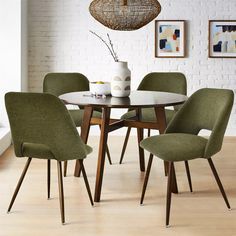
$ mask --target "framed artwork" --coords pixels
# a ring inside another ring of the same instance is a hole
[[[155,57],[168,58],[185,57],[185,21],[183,20],[156,20],[155,23]]]
[[[236,20],[210,20],[209,23],[209,50],[208,48],[210,58],[236,58]]]

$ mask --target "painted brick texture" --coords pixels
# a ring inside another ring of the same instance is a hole
[[[42,91],[42,84],[44,75],[49,72],[73,72],[78,71],[86,75],[91,81],[98,80],[102,80],[109,81],[112,70],[112,59],[107,50],[102,43],[88,31],[92,30],[104,37],[109,33],[115,46],[119,59],[127,61],[132,72],[132,89],[136,89],[144,75],[153,71],[178,71],[182,72],[186,75],[188,84],[188,94],[190,95],[199,88],[207,87],[230,88],[236,91],[236,59],[208,59],[208,20],[212,19],[223,20],[236,20],[236,0],[230,0],[225,1],[217,0],[160,0],[162,7],[162,12],[157,18],[163,20],[187,20],[187,57],[183,59],[164,59],[154,57],[154,21],[137,31],[129,32],[120,32],[110,30],[101,25],[92,18],[89,13],[88,8],[90,1],[86,0],[29,0],[29,34],[28,38],[29,46],[28,56],[29,62],[29,87],[30,91]],[[234,107],[227,133],[231,135],[236,135],[236,107]],[[123,111],[116,111],[114,114],[119,116]]]

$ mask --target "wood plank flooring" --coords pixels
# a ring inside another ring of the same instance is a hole
[[[93,207],[90,205],[83,179],[73,177],[74,161],[70,161],[68,165],[68,177],[64,178],[66,225],[61,225],[60,220],[56,166],[56,162],[52,162],[52,188],[51,193],[52,199],[47,200],[46,171],[46,161],[33,159],[31,166],[10,214],[5,213],[14,190],[27,158],[18,159],[14,156],[13,147],[9,148],[0,158],[0,236],[72,236],[76,235],[91,236],[122,236],[131,235],[138,236],[151,235],[167,236],[171,235],[186,236],[218,236],[231,236],[236,235],[236,138],[226,138],[222,151],[213,158],[214,162],[226,191],[233,211],[228,211],[206,160],[195,160],[190,162],[194,193],[190,193],[183,163],[176,163],[176,171],[180,194],[173,195],[171,213],[171,228],[165,228],[166,177],[164,177],[163,163],[155,157],[143,206],[138,205],[140,198],[144,175],[139,171],[137,143],[135,137],[130,137],[123,165],[118,165],[122,145],[123,137],[109,137],[109,145],[113,162],[112,166],[106,161],[101,201]],[[84,161],[92,192],[94,194],[94,187],[96,170],[98,137],[90,137],[89,144],[94,148],[94,152]],[[146,152],[146,163],[148,156]]]

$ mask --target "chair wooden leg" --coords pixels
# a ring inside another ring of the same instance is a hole
[[[193,192],[192,188],[192,184],[190,171],[188,161],[185,161],[185,166],[188,180],[190,191],[191,192]]]
[[[166,177],[168,174],[169,165],[167,161],[163,161],[164,163],[164,173]]]
[[[107,146],[106,153],[108,158],[109,164],[112,165],[112,162],[110,152],[108,146],[107,144]]]
[[[146,189],[148,182],[151,168],[153,159],[153,154],[150,154],[149,160],[147,168],[144,182],[143,187],[142,193],[141,197],[140,204],[143,204],[144,197],[145,195]]]
[[[68,161],[64,161],[64,177],[68,176],[67,175],[67,171]]]
[[[230,205],[228,201],[227,197],[222,184],[217,172],[215,167],[211,158],[209,158],[208,161],[214,176],[216,181],[218,185],[222,195],[229,210],[230,209],[231,209]]]
[[[50,199],[50,191],[51,177],[51,161],[49,158],[47,161],[47,198]]]
[[[125,140],[123,146],[121,155],[120,159],[119,164],[123,164],[122,163],[126,149],[130,134],[131,130],[131,127],[128,127],[126,134]]]
[[[20,188],[25,176],[29,166],[31,162],[32,158],[28,158],[28,159],[22,173],[17,185],[14,193],[9,206],[7,212],[9,213],[13,205],[18,193]]]
[[[142,128],[137,128],[138,145],[139,155],[139,161],[140,167],[140,171],[145,172],[145,160],[144,149],[140,147],[140,143],[143,139],[144,129]],[[137,108],[136,111],[136,116],[138,117],[138,121],[142,121],[142,110],[141,108]]]
[[[172,165],[173,163],[172,177],[172,193],[178,194],[178,188],[176,176],[175,167],[173,162]]]
[[[137,128],[138,145],[139,155],[139,161],[140,167],[140,171],[145,172],[145,162],[144,153],[144,149],[139,146],[141,141],[143,140],[143,129],[141,128]]]
[[[151,129],[148,129],[148,135],[146,136],[150,137],[151,133]]]
[[[171,200],[172,188],[173,172],[174,168],[172,167],[174,167],[173,162],[170,162],[169,165],[168,177],[167,192],[166,210],[166,227],[169,227],[170,209],[171,207]]]
[[[63,225],[65,222],[65,218],[64,201],[64,196],[63,183],[62,170],[61,161],[57,161],[58,175],[58,179],[59,195],[60,205],[61,217],[61,221]]]
[[[86,187],[89,197],[92,207],[94,205],[92,196],[89,184],[86,173],[83,163],[83,160],[79,160],[81,168],[82,173],[84,178],[84,180]]]

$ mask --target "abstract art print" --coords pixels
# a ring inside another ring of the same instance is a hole
[[[228,58],[235,58],[236,56],[236,21],[227,20],[213,20],[209,21],[209,57]]]
[[[185,57],[185,21],[181,20],[175,20],[177,21],[169,20],[161,21],[157,20],[156,22],[155,20],[155,57],[162,57],[166,58],[171,57]]]

